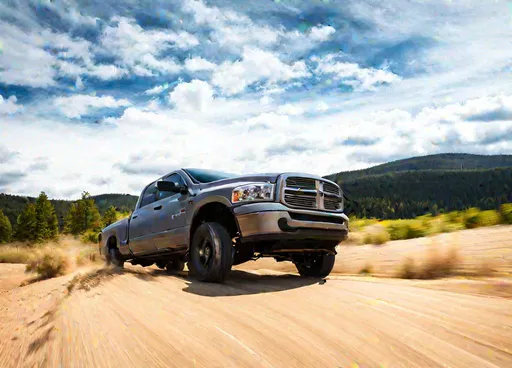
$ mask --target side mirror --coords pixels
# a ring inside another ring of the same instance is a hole
[[[165,181],[158,181],[157,184],[157,188],[159,191],[168,192],[179,193],[182,191],[182,187],[178,186],[173,182]]]

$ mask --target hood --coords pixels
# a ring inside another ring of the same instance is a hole
[[[282,174],[278,173],[267,173],[265,174],[255,174],[243,175],[207,183],[200,184],[200,188],[207,188],[224,185],[232,183],[243,182],[267,182],[276,183],[278,176]]]

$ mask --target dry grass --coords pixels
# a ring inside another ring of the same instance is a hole
[[[384,244],[390,240],[390,236],[385,227],[381,225],[373,225],[366,227],[362,235],[359,239],[359,244],[367,244],[380,245]]]
[[[33,272],[38,274],[37,278],[32,281],[59,276],[64,274],[72,270],[77,266],[81,266],[100,262],[100,258],[96,246],[88,244],[83,244],[80,240],[73,237],[63,236],[59,240],[35,246],[19,243],[15,246],[11,245],[6,245],[0,246],[0,263],[18,263],[27,264],[26,272]]]
[[[70,262],[67,254],[62,251],[63,250],[46,248],[46,249],[34,253],[26,267],[26,272],[33,272],[37,273],[40,279],[45,279],[63,275],[70,269]]]
[[[0,263],[17,263],[26,264],[30,259],[30,257],[33,252],[30,248],[20,248],[12,246],[0,246]]]

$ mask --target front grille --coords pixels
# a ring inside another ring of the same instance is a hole
[[[316,196],[309,196],[301,195],[287,194],[285,191],[285,202],[289,205],[295,207],[307,208],[316,209],[317,207],[317,203]]]
[[[331,211],[337,211],[341,210],[342,204],[341,190],[338,186],[332,183],[313,178],[301,177],[293,177],[286,177],[284,181],[284,187],[282,191],[283,202],[289,207],[307,209],[315,209]]]
[[[327,210],[331,210],[335,211],[340,209],[342,204],[342,202],[341,198],[324,198],[324,208]]]

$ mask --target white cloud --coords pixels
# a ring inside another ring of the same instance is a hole
[[[317,111],[322,112],[327,111],[329,109],[329,105],[323,101],[319,101],[316,105],[316,109]]]
[[[232,10],[213,6],[207,6],[202,0],[187,0],[182,8],[187,12],[193,14],[195,20],[197,24],[209,26],[212,30],[211,37],[212,41],[224,48],[234,51],[242,51],[245,46],[257,47],[262,49],[275,48],[279,49],[279,45],[286,44],[288,51],[304,51],[315,46],[316,44],[327,41],[335,31],[334,27],[321,25],[314,27],[308,32],[304,34],[297,31],[286,31],[283,26],[274,27],[255,23],[246,15]]]
[[[28,34],[16,27],[4,22],[0,22],[0,31],[3,45],[0,60],[0,81],[6,84],[33,87],[46,87],[56,85],[54,78],[56,74],[53,65],[56,59],[54,56],[42,49],[43,41],[38,34]]]
[[[304,114],[304,109],[301,107],[296,105],[290,104],[286,104],[278,107],[277,112],[277,113],[282,114],[294,116]]]
[[[75,88],[78,90],[80,90],[84,88],[84,84],[80,76],[78,76],[75,81]]]
[[[79,118],[83,115],[89,113],[92,109],[111,108],[126,107],[132,105],[127,99],[121,99],[117,100],[113,97],[108,95],[99,97],[90,95],[74,95],[69,97],[59,97],[54,100],[54,104],[63,114],[69,118]]]
[[[205,110],[213,103],[213,89],[207,82],[195,79],[188,83],[181,83],[170,93],[169,98],[171,102],[175,105],[177,109],[185,111],[196,111],[200,112]]]
[[[309,74],[304,61],[298,61],[292,64],[285,64],[275,55],[269,52],[254,48],[244,47],[241,61],[229,62],[225,62],[219,66],[212,76],[212,83],[220,88],[226,94],[235,94],[241,92],[248,86],[261,80],[265,80],[269,83],[274,83],[308,76]]]
[[[336,31],[333,27],[329,26],[324,26],[320,25],[312,28],[309,35],[310,39],[314,41],[323,42],[327,41],[335,32]]]
[[[128,73],[127,71],[114,65],[105,65],[99,64],[93,66],[87,74],[102,80],[113,80],[118,79],[122,77]]]
[[[137,24],[134,20],[120,17],[113,19],[118,23],[114,26],[108,26],[103,32],[101,39],[101,44],[103,48],[103,52],[113,54],[118,58],[118,63],[127,67],[134,68],[137,74],[142,75],[147,75],[153,73],[176,73],[180,68],[170,59],[159,59],[157,58],[162,52],[173,48],[180,49],[189,49],[198,45],[199,41],[195,36],[184,31],[176,32],[169,30],[145,30]]]
[[[155,95],[160,93],[167,89],[168,89],[169,85],[167,83],[163,85],[158,85],[152,88],[145,91],[144,93],[147,95]]]
[[[23,108],[23,106],[19,104],[17,104],[17,100],[16,96],[13,95],[6,99],[5,100],[1,94],[0,97],[0,115],[7,114],[14,114],[19,111]]]
[[[190,71],[192,72],[203,71],[208,71],[213,70],[216,68],[216,64],[213,63],[207,60],[200,57],[196,57],[192,58],[186,59],[185,64],[185,68]]]
[[[317,62],[316,73],[319,74],[328,74],[339,80],[343,80],[343,83],[349,85],[358,90],[375,90],[377,86],[385,83],[387,84],[399,81],[401,78],[397,75],[391,72],[385,70],[372,68],[361,68],[358,64],[354,63],[336,61],[337,54],[331,54],[320,58],[314,56],[311,60]]]

